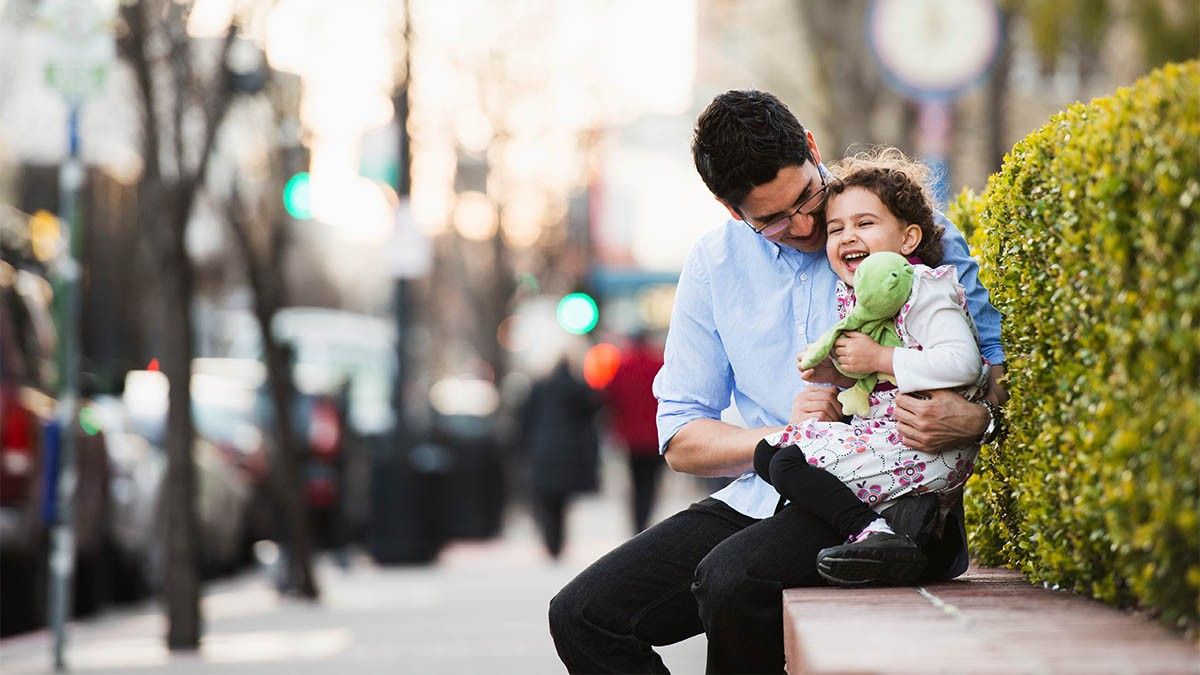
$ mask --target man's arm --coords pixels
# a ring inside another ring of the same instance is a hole
[[[782,426],[750,428],[743,428],[712,419],[695,419],[683,426],[668,443],[663,457],[674,471],[705,477],[728,477],[737,476],[752,470],[755,447],[764,437],[781,430]],[[842,412],[836,397],[838,390],[834,387],[808,386],[797,395],[792,405],[791,422],[796,423],[809,418],[833,421],[840,419]]]
[[[664,457],[668,465],[675,471],[703,477],[735,477],[753,469],[754,449],[760,440],[784,427],[742,428],[718,420],[696,419],[681,428],[668,445]]]
[[[958,279],[964,288],[967,303],[979,336],[982,355],[990,364],[999,364],[1005,362],[1005,356],[1001,342],[1001,315],[991,303],[988,291],[982,285],[978,277],[979,265],[970,255],[969,248],[961,233],[943,214],[935,212],[935,219],[946,228],[942,241],[944,248],[944,253],[941,265],[951,264],[956,268]]]

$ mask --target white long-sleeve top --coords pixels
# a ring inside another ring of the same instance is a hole
[[[898,321],[920,348],[896,348],[892,356],[897,389],[902,393],[978,385],[986,374],[978,343],[963,301],[963,291],[953,266],[945,266],[934,269],[919,264],[915,266],[913,286],[906,310],[902,310]]]

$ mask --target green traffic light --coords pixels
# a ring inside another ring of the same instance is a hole
[[[594,329],[598,322],[599,312],[596,301],[586,293],[576,292],[564,296],[558,304],[556,314],[559,325],[569,333],[577,335],[585,334]]]
[[[310,176],[308,172],[299,172],[292,176],[285,185],[283,192],[283,201],[285,208],[291,217],[300,220],[306,220],[312,217],[310,201]]]

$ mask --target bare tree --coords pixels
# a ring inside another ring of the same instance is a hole
[[[816,72],[820,90],[827,103],[822,109],[822,125],[828,134],[822,144],[829,159],[836,159],[853,143],[882,143],[906,147],[910,145],[915,118],[904,98],[887,87],[869,48],[865,29],[868,2],[834,0],[807,0],[798,4],[807,42],[817,64]],[[878,121],[889,117],[901,120],[898,128],[884,129]]]
[[[999,170],[1008,149],[1007,111],[1006,106],[1009,96],[1009,88],[1012,65],[1012,40],[1013,12],[1007,6],[1000,6],[1000,44],[994,66],[988,78],[987,87],[987,150],[988,170],[993,171]]]
[[[194,433],[189,387],[194,338],[190,311],[195,278],[185,245],[185,234],[197,193],[201,187],[217,133],[230,106],[232,92],[226,59],[237,30],[232,24],[218,44],[199,45],[186,34],[186,21],[192,5],[168,0],[139,0],[120,5],[122,26],[118,44],[119,56],[130,65],[138,87],[138,103],[142,118],[143,173],[139,185],[138,228],[153,253],[165,319],[162,369],[170,384],[166,442],[168,466],[164,488],[166,537],[165,603],[168,622],[168,648],[189,650],[198,648],[201,632],[197,554],[196,472],[192,456]]]
[[[260,330],[277,435],[276,453],[272,460],[267,487],[282,516],[288,546],[286,588],[312,600],[320,596],[312,566],[312,539],[302,494],[302,486],[298,463],[302,456],[302,445],[296,434],[292,419],[293,388],[290,374],[292,362],[288,349],[271,332],[271,323],[278,310],[286,305],[286,288],[283,272],[283,261],[286,244],[286,223],[275,199],[264,199],[254,206],[247,205],[236,189],[226,203],[225,214],[245,264],[246,274],[254,300],[254,314]]]

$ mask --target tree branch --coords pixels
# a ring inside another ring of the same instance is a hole
[[[176,170],[176,174],[181,180],[186,174],[186,149],[184,139],[183,119],[185,110],[189,103],[192,83],[191,42],[186,31],[186,17],[181,4],[173,2],[168,6],[168,18],[165,23],[163,33],[168,37],[168,57],[171,68],[173,85],[176,93],[172,101],[172,130]]]
[[[148,182],[160,182],[162,175],[160,161],[159,139],[160,127],[153,92],[153,79],[150,62],[146,51],[149,35],[149,29],[145,12],[146,0],[140,0],[135,3],[121,5],[120,12],[128,31],[118,42],[120,53],[133,68],[139,91],[139,100],[144,122],[143,146],[144,154],[144,171]]]
[[[234,188],[226,203],[224,211],[225,219],[233,233],[245,260],[248,280],[256,298],[263,298],[265,286],[263,276],[262,264],[256,252],[252,237],[250,233],[250,224],[251,218],[242,202],[242,198],[235,182]]]
[[[230,50],[237,34],[237,26],[232,21],[224,37],[219,54],[217,71],[210,94],[204,98],[205,105],[204,110],[205,128],[199,156],[195,170],[180,177],[180,202],[181,216],[185,218],[190,211],[198,188],[205,179],[207,164],[214,148],[217,134],[231,106],[233,89],[231,73],[226,64]]]

